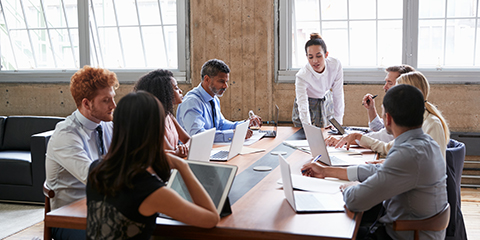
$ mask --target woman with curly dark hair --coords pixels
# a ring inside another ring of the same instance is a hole
[[[173,113],[174,105],[181,103],[183,98],[182,94],[182,90],[178,87],[176,79],[173,77],[173,73],[168,70],[157,69],[148,73],[140,78],[136,83],[134,87],[134,91],[143,90],[152,93],[164,105],[166,119],[165,120],[165,142],[164,147],[166,151],[174,154],[180,157],[186,157],[188,154],[188,148],[186,144],[190,139],[190,137],[186,131],[179,125]]]

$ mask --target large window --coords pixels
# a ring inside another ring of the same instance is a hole
[[[321,34],[326,43],[330,56],[340,59],[345,71],[345,80],[367,82],[377,78],[382,81],[385,67],[402,63],[411,65],[426,74],[430,81],[449,82],[470,82],[479,81],[477,76],[480,71],[480,22],[478,0],[290,0],[279,2],[279,48],[278,81],[292,81],[297,70],[307,63],[304,46],[309,37],[310,33],[317,32]]]
[[[180,81],[185,80],[186,64],[185,46],[186,38],[185,23],[186,13],[185,0],[22,0],[0,0],[0,46],[1,66],[0,73],[10,77],[14,73],[39,73],[72,72],[84,65],[108,68],[118,72],[141,72],[150,69],[162,68],[174,70]]]

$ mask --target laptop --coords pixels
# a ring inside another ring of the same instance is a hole
[[[237,125],[235,129],[234,135],[228,151],[224,150],[220,150],[212,149],[210,155],[210,160],[217,161],[227,161],[236,156],[241,152],[244,143],[248,128],[249,124],[249,120]]]
[[[303,128],[307,139],[308,144],[310,148],[311,155],[314,157],[321,155],[319,161],[329,166],[342,166],[359,165],[365,163],[365,159],[358,159],[351,157],[342,158],[335,156],[329,156],[323,135],[322,129],[312,125],[307,124],[303,124]]]
[[[216,207],[218,213],[222,216],[224,216],[224,207],[230,209],[230,204],[227,198],[237,171],[238,167],[234,165],[194,161],[188,161],[191,170],[210,196]],[[176,169],[174,169],[167,184],[168,187],[176,191],[181,196],[188,201],[193,202],[186,186],[181,176]]]
[[[285,196],[288,202],[292,208],[296,213],[311,213],[334,212],[344,212],[344,205],[343,196],[339,189],[337,193],[322,193],[300,192],[294,192],[293,188],[291,172],[290,166],[282,155],[278,155],[280,164],[281,173],[283,188]]]
[[[275,138],[277,134],[278,121],[279,117],[279,108],[276,104],[275,107],[275,114],[274,129],[273,131],[269,130],[259,130],[260,133],[264,133],[266,134],[262,137],[271,137]]]
[[[188,153],[187,160],[191,160],[208,162],[209,161],[212,148],[215,136],[216,129],[212,128],[200,133],[191,136],[189,147],[189,151]]]
[[[343,135],[349,131],[355,131],[364,133],[368,133],[369,131],[369,129],[368,128],[350,127],[344,127],[333,117],[329,119],[329,122],[334,126],[336,130],[333,130],[329,133]]]

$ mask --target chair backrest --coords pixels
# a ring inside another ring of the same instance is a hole
[[[55,192],[47,186],[46,181],[45,181],[43,185],[43,192],[45,196],[45,211],[44,215],[46,216],[48,212],[52,211],[51,210],[50,201],[50,199],[55,197]],[[51,232],[51,228],[44,225],[44,238],[45,240],[49,239],[48,240],[52,239]]]
[[[450,139],[446,151],[446,159],[447,167],[446,171],[447,175],[447,187],[448,201],[450,205],[450,221],[448,226],[446,230],[446,235],[447,239],[466,239],[466,234],[465,225],[463,219],[463,215],[461,212],[461,177],[463,170],[464,163],[466,151],[465,144],[457,141],[453,139]]]
[[[446,207],[441,211],[435,215],[429,218],[420,220],[398,220],[393,222],[393,231],[414,231],[414,239],[419,239],[419,231],[440,231],[446,229],[448,225],[450,217],[450,205],[447,203]]]

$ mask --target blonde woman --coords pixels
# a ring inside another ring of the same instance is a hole
[[[396,84],[405,84],[414,86],[422,92],[424,96],[426,110],[425,108],[424,118],[422,126],[422,130],[429,135],[439,144],[442,154],[445,159],[447,145],[449,141],[450,131],[447,122],[440,112],[433,104],[428,101],[430,86],[427,79],[422,73],[417,71],[404,74],[397,78]],[[348,149],[350,145],[358,143],[361,147],[369,148],[385,156],[393,145],[394,141],[387,142],[380,141],[358,133],[352,133],[340,139],[337,139],[333,137],[329,137],[326,141],[329,146],[341,147],[346,144]],[[380,161],[376,161],[373,163],[382,162]]]

